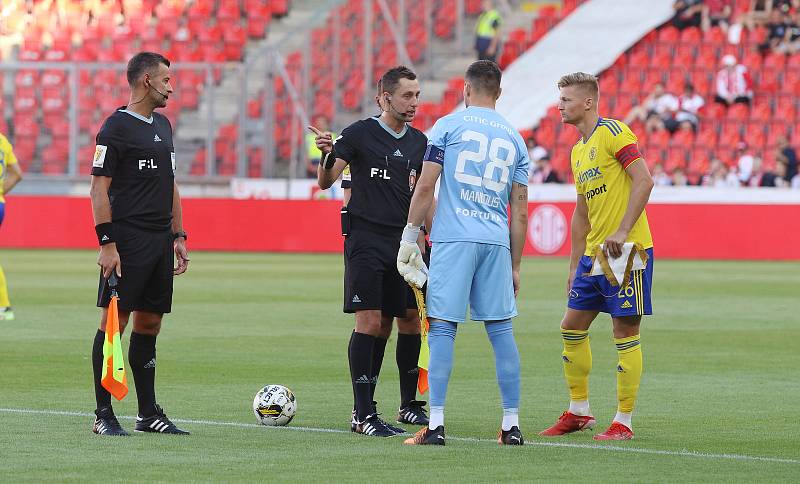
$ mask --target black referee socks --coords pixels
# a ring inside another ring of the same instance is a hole
[[[352,385],[353,383],[353,391],[356,397],[357,418],[360,423],[372,412],[372,367],[373,353],[376,337],[363,333],[353,332],[349,348],[349,357]]]
[[[97,410],[98,409],[111,406],[111,395],[101,384],[103,364],[103,347],[106,334],[105,332],[98,330],[94,339],[92,350],[92,361],[94,381]]]
[[[371,392],[371,400],[374,401],[375,399],[374,395],[381,369],[387,344],[387,340],[376,336],[374,345],[372,359]],[[374,412],[378,410],[373,410]]]
[[[421,345],[421,336],[418,334],[405,334],[399,333],[396,348],[396,359],[399,373],[399,377],[401,398],[401,408],[408,406],[410,402],[416,399],[418,372],[418,362]]]
[[[139,416],[148,417],[156,414],[155,403],[156,403],[155,392],[156,346],[156,336],[146,335],[134,332],[131,332],[129,351],[129,361],[136,389],[139,411]]]

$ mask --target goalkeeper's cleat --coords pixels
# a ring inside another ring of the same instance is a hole
[[[445,435],[444,426],[440,425],[435,430],[430,430],[428,426],[424,427],[417,432],[412,437],[408,438],[404,441],[405,445],[445,445]]]
[[[565,411],[554,425],[540,432],[539,435],[544,436],[558,436],[587,429],[592,429],[596,422],[595,418],[592,416],[581,416],[573,414],[568,411]]]
[[[501,445],[524,445],[524,439],[518,426],[513,426],[510,430],[506,431],[501,429],[498,436],[498,443]]]
[[[0,321],[11,321],[15,319],[14,313],[11,307],[10,306],[8,307],[4,307],[0,308]]]
[[[365,435],[380,437],[391,437],[397,434],[393,431],[377,416],[379,415],[375,413],[368,416],[361,422],[359,422],[356,426],[355,432]]]
[[[93,424],[92,432],[99,435],[120,436],[129,436],[130,434],[123,429],[113,412],[112,407],[103,407],[95,410],[96,417]]]
[[[629,440],[633,439],[634,435],[631,429],[621,423],[614,421],[606,431],[600,434],[595,435],[593,439],[598,441],[613,440]]]
[[[413,425],[428,425],[429,420],[424,407],[428,402],[412,400],[407,406],[400,408],[396,422]]]
[[[147,417],[137,416],[135,428],[135,432],[140,432],[159,433],[179,435],[190,435],[190,432],[180,429],[168,419],[160,406],[156,404],[155,406],[156,412],[154,415]]]

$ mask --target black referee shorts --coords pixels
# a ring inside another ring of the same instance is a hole
[[[359,220],[357,224],[354,220],[350,233],[345,239],[344,249],[345,265],[344,288],[344,313],[352,313],[362,310],[381,310],[384,316],[405,317],[407,309],[416,309],[415,299],[409,286],[397,271],[396,262],[401,232],[395,229],[389,230],[378,228]]]
[[[155,232],[139,229],[123,223],[114,223],[114,236],[119,254],[122,268],[122,276],[119,280],[117,290],[119,297],[119,309],[125,311],[145,311],[155,313],[171,313],[173,286],[173,269],[174,261],[172,231]],[[110,300],[110,292],[106,279],[100,274],[97,307],[107,307]]]

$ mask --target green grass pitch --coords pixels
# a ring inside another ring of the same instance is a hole
[[[176,280],[174,312],[166,317],[158,347],[157,395],[166,412],[194,434],[188,438],[138,434],[128,438],[102,438],[89,433],[94,404],[89,354],[100,313],[94,306],[97,281],[94,251],[2,251],[0,255],[10,287],[16,320],[0,324],[0,481],[135,481],[140,482],[301,481],[480,482],[497,481],[635,481],[640,482],[797,481],[800,471],[800,435],[796,417],[800,391],[800,319],[797,312],[799,263],[655,261],[654,316],[645,320],[642,333],[645,371],[634,419],[635,441],[595,446],[589,431],[550,441],[535,435],[563,412],[568,398],[561,370],[559,324],[564,305],[565,259],[525,258],[516,330],[522,361],[521,427],[531,446],[504,449],[494,442],[501,417],[491,349],[480,323],[460,328],[446,414],[448,445],[444,448],[405,448],[400,438],[378,439],[350,434],[348,424],[352,401],[345,353],[353,316],[341,314],[342,266],[341,256],[313,255],[193,253],[190,271]],[[609,424],[615,410],[615,354],[608,317],[600,316],[591,331],[594,368],[591,380],[591,402],[600,430]],[[250,404],[255,393],[266,383],[282,383],[296,392],[300,410],[288,428],[256,427]],[[385,417],[392,417],[399,401],[393,337],[388,346],[377,397]],[[119,416],[136,414],[135,392],[129,375],[131,394],[115,406]],[[120,420],[131,431],[131,418]]]

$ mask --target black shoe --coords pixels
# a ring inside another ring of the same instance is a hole
[[[182,435],[190,435],[190,432],[180,429],[168,419],[160,406],[156,404],[155,406],[156,412],[153,416],[147,417],[137,416],[135,428],[135,432],[145,432],[171,434]]]
[[[421,429],[413,436],[405,440],[403,444],[410,445],[445,445],[445,435],[444,426],[442,425],[431,431],[427,425]]]
[[[379,418],[380,421],[388,428],[396,434],[403,434],[407,433],[405,429],[398,427],[387,422]],[[356,418],[356,413],[355,408],[352,413],[351,420],[351,432],[357,432],[357,428],[358,422]],[[373,413],[377,414],[376,404],[378,403],[373,401]]]
[[[130,434],[123,429],[113,412],[112,407],[105,407],[95,410],[96,417],[92,428],[92,432],[99,435],[122,436],[129,436]]]
[[[498,443],[501,445],[524,445],[524,439],[519,428],[517,426],[513,426],[510,430],[506,431],[501,429],[498,438]]]
[[[392,431],[378,416],[378,414],[371,414],[363,421],[358,423],[356,426],[355,432],[369,436],[384,437],[390,437],[396,435],[396,432]]]
[[[384,425],[396,434],[403,434],[407,433],[405,429],[401,428],[383,420],[384,419],[378,419],[382,421]]]
[[[407,406],[400,408],[398,413],[397,422],[413,425],[429,425],[429,420],[424,407],[427,402],[413,400]]]

